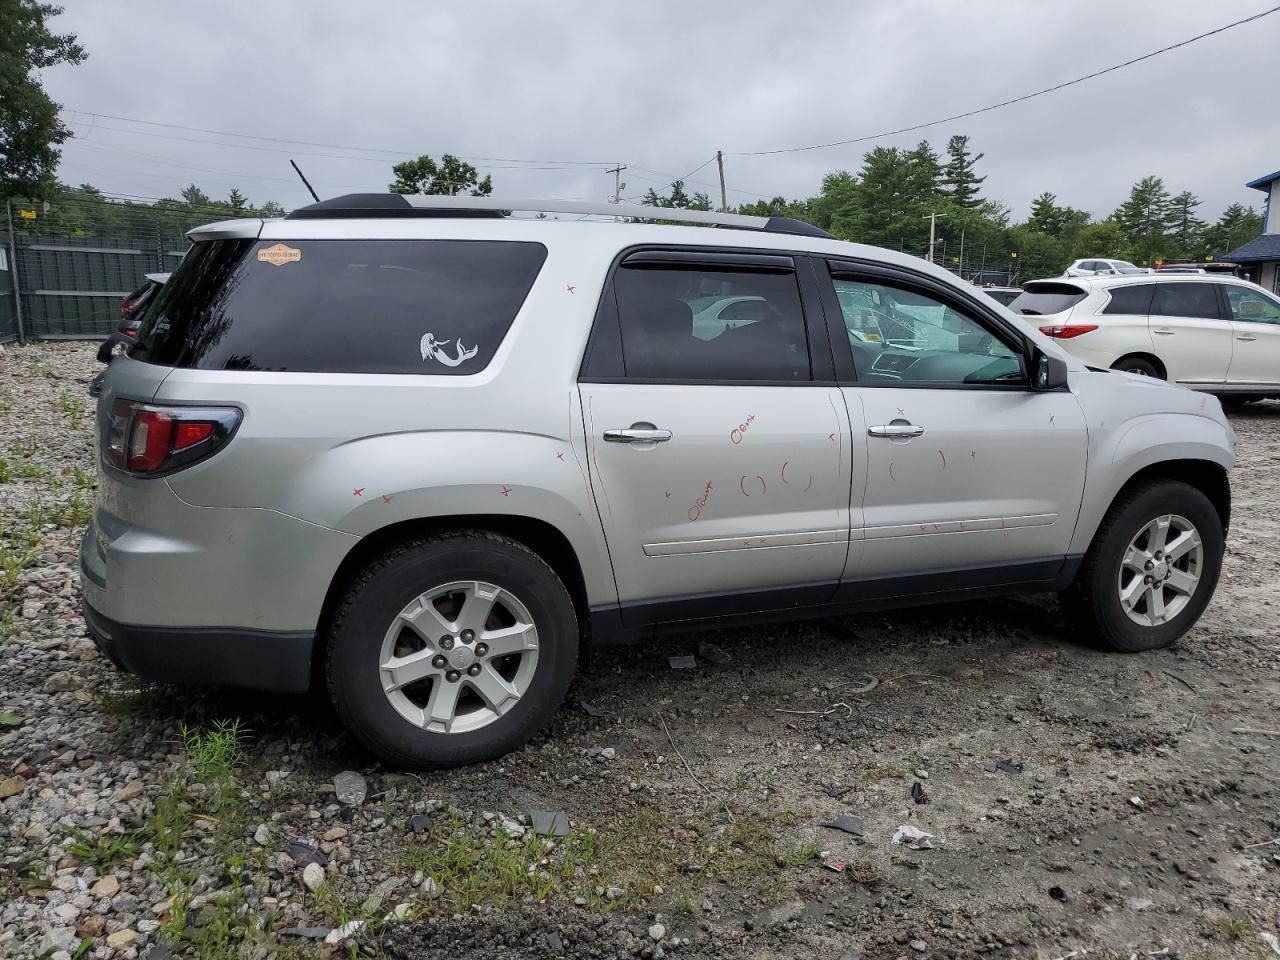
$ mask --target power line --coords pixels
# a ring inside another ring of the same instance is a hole
[[[729,152],[733,156],[760,156],[802,152],[854,144],[919,130],[988,112],[1036,98],[1122,69],[1153,58],[1231,29],[1280,12],[1280,5],[1148,53],[1085,75],[1036,91],[993,104],[946,117],[871,135],[806,146],[766,150]]]
[[[322,148],[415,157],[421,154],[406,151],[366,146],[353,146],[307,141],[218,130],[104,114],[64,107],[61,112],[74,115],[79,114],[100,119],[107,119],[143,125],[238,138],[293,145],[310,146]],[[461,160],[497,163],[530,164],[552,164],[560,166],[607,166],[615,161],[592,161],[501,158],[454,155]],[[196,140],[195,142],[209,143],[213,141]],[[122,131],[141,134],[141,131]],[[298,152],[284,150],[276,152]],[[121,128],[103,127],[117,130]]]

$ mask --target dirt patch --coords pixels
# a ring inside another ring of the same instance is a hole
[[[1280,918],[1280,787],[1280,738],[1234,731],[1280,729],[1280,640],[1274,627],[1280,580],[1280,403],[1255,404],[1231,416],[1241,441],[1223,582],[1200,624],[1175,648],[1131,657],[1098,651],[1067,632],[1052,597],[1031,597],[671,638],[640,647],[600,649],[552,726],[525,749],[492,764],[416,777],[366,766],[319,697],[270,699],[232,692],[132,690],[92,653],[76,608],[77,503],[92,483],[91,418],[71,406],[96,368],[87,344],[7,349],[0,362],[0,519],[11,554],[26,557],[2,601],[0,710],[21,716],[21,726],[0,726],[0,783],[17,778],[21,790],[0,802],[0,953],[35,954],[51,930],[82,928],[89,913],[104,912],[103,929],[83,928],[93,956],[136,956],[158,940],[189,956],[316,955],[331,948],[289,930],[327,931],[356,915],[370,922],[347,943],[404,960],[440,957],[1036,957],[1259,957]],[[192,785],[213,739],[183,739],[220,721],[240,722],[222,814],[208,813],[210,793]],[[288,841],[322,851],[326,886],[308,891]],[[354,807],[336,802],[331,778],[346,767],[364,774],[368,797]],[[728,653],[728,664],[672,671],[667,658],[696,652],[702,640]],[[556,840],[531,834],[530,810],[565,811],[572,833]],[[932,835],[925,843],[892,843],[902,824]],[[223,915],[250,920],[210,947]],[[858,833],[817,826],[842,814],[860,821]],[[91,891],[109,873],[121,887],[111,898]],[[126,929],[137,936],[114,953],[106,937]],[[155,825],[188,813],[176,835]],[[402,903],[404,920],[381,919]]]

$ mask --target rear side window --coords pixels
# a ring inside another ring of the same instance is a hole
[[[714,267],[667,268],[623,265],[616,273],[614,282],[626,378],[644,379],[755,381],[807,381],[811,377],[805,324],[796,278],[793,272],[765,272]]]
[[[430,240],[306,240],[282,242],[234,239],[196,243],[148,309],[132,358],[160,364],[205,369],[460,375],[476,373],[488,365],[524,301],[547,255],[542,244],[523,242]]]
[[[1150,313],[1154,316],[1184,317],[1189,318],[1220,319],[1220,312],[1216,286],[1208,283],[1192,282],[1188,283],[1157,283]]]
[[[1115,314],[1147,316],[1150,309],[1155,284],[1137,284],[1136,285],[1119,287],[1110,290],[1110,300],[1101,313],[1106,314]]]
[[[1056,314],[1068,310],[1087,296],[1084,290],[1074,285],[1059,283],[1041,283],[1027,286],[1009,305],[1009,309],[1015,312],[1031,316]]]

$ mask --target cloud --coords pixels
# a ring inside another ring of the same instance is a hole
[[[85,65],[48,70],[46,87],[70,109],[362,148],[346,151],[227,138],[72,115],[77,140],[65,145],[62,179],[138,196],[169,196],[192,180],[213,196],[237,186],[253,200],[298,205],[309,199],[287,164],[293,155],[323,195],[387,188],[396,151],[495,158],[474,163],[494,177],[496,194],[605,199],[613,190],[604,166],[623,161],[629,197],[689,172],[716,153],[770,149],[865,135],[960,112],[1069,79],[1259,11],[1255,3],[1169,0],[1158,7],[1087,0],[1059,4],[965,3],[732,2],[618,4],[473,0],[464,6],[385,0],[377,5],[270,0],[205,5],[68,0],[55,29],[76,32],[91,55]],[[1213,219],[1229,202],[1261,203],[1243,182],[1280,167],[1280,125],[1270,121],[1266,99],[1280,37],[1280,14],[1113,74],[1020,105],[876,143],[910,146],[925,136],[940,150],[951,133],[968,133],[983,158],[984,192],[1024,216],[1034,195],[1049,189],[1063,202],[1105,216],[1121,202],[1135,179],[1161,175],[1172,191],[1191,190],[1203,199],[1202,215]],[[857,168],[868,144],[772,156],[726,158],[730,202],[813,195],[827,171]],[[696,173],[690,188],[718,192],[714,163]],[[508,158],[558,162],[510,164]]]

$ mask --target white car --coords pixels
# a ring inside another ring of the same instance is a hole
[[[1091,366],[1114,369],[1164,379],[1230,399],[1245,400],[1280,397],[1280,299],[1256,284],[1226,276],[1161,274],[1157,278],[1121,277],[1064,278],[1030,281],[1009,308]]]
[[[1111,276],[1150,274],[1155,272],[1150,268],[1139,267],[1127,261],[1112,259],[1093,258],[1076,260],[1063,272],[1066,277]]]

